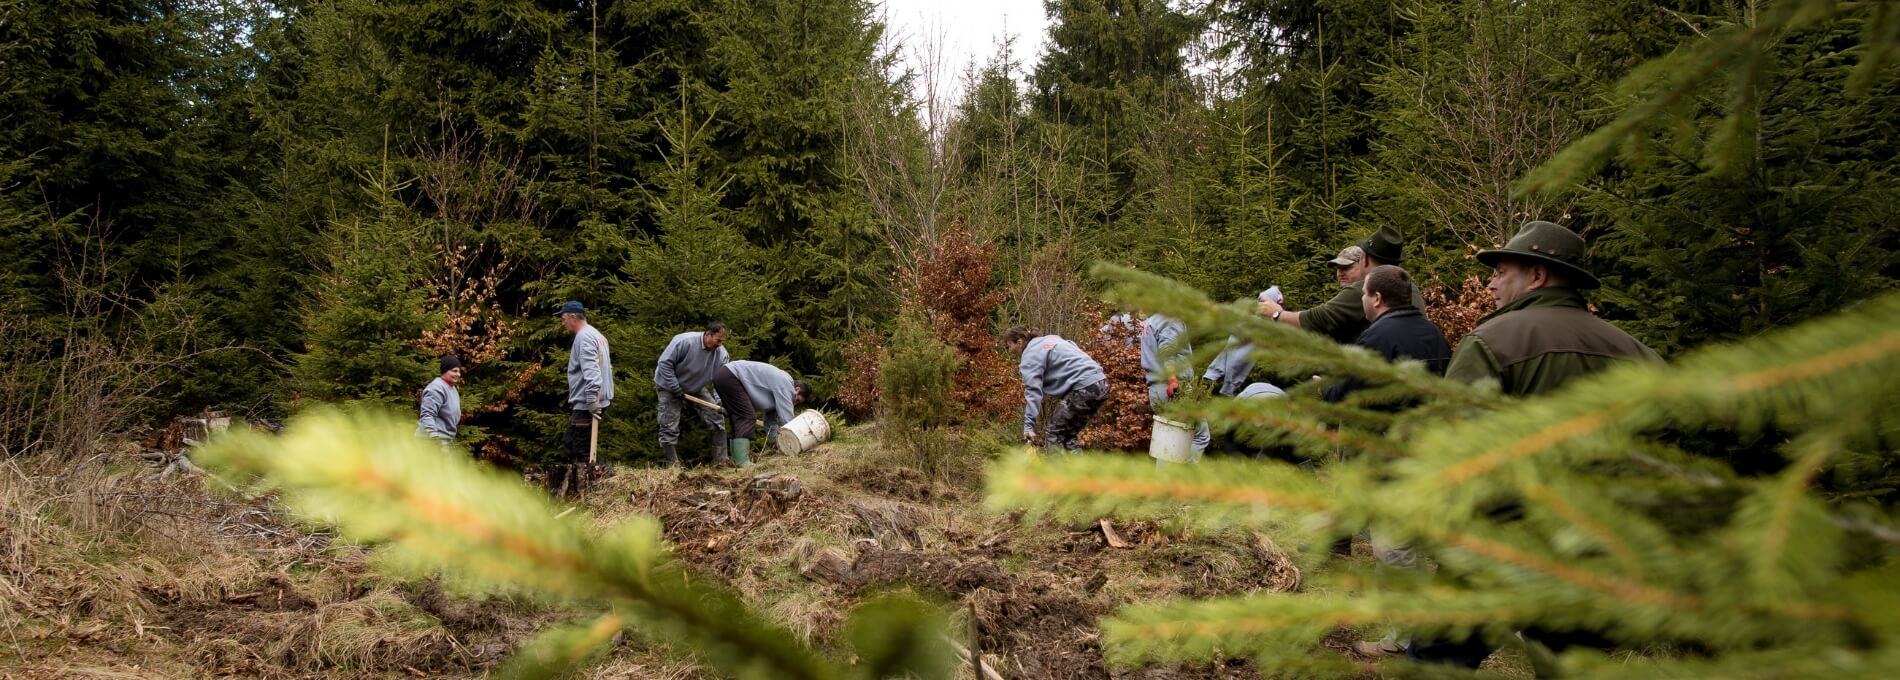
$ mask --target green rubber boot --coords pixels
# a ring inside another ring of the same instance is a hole
[[[749,455],[751,440],[746,438],[735,438],[730,441],[729,449],[731,456],[741,469],[752,465]]]

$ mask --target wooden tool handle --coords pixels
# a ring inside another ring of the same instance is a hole
[[[700,406],[712,409],[723,413],[725,409],[720,405],[700,398],[690,393],[685,393],[681,395],[687,400]]]

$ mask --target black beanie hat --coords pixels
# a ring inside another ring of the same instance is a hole
[[[439,369],[438,373],[446,373],[452,369],[464,367],[462,363],[458,358],[453,355],[443,355],[439,360]]]

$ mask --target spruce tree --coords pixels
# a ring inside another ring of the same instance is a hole
[[[394,195],[404,186],[389,176],[387,167],[382,173],[365,179],[379,212],[374,217],[347,219],[331,225],[325,244],[328,262],[313,286],[312,304],[305,312],[305,351],[297,356],[293,372],[295,388],[302,398],[324,402],[364,402],[406,407],[432,374],[429,359],[413,346],[425,329],[423,273],[424,255],[418,248],[422,237],[406,207],[397,202]]]

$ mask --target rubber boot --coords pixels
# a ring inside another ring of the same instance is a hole
[[[675,444],[660,444],[665,458],[665,466],[673,468],[677,468],[682,465],[677,453]]]
[[[738,467],[731,457],[728,448],[726,434],[723,430],[711,432],[711,441],[716,463],[720,467]]]
[[[749,455],[751,440],[747,438],[735,438],[730,441],[729,450],[732,457],[736,462],[740,468],[746,468],[752,465]]]

